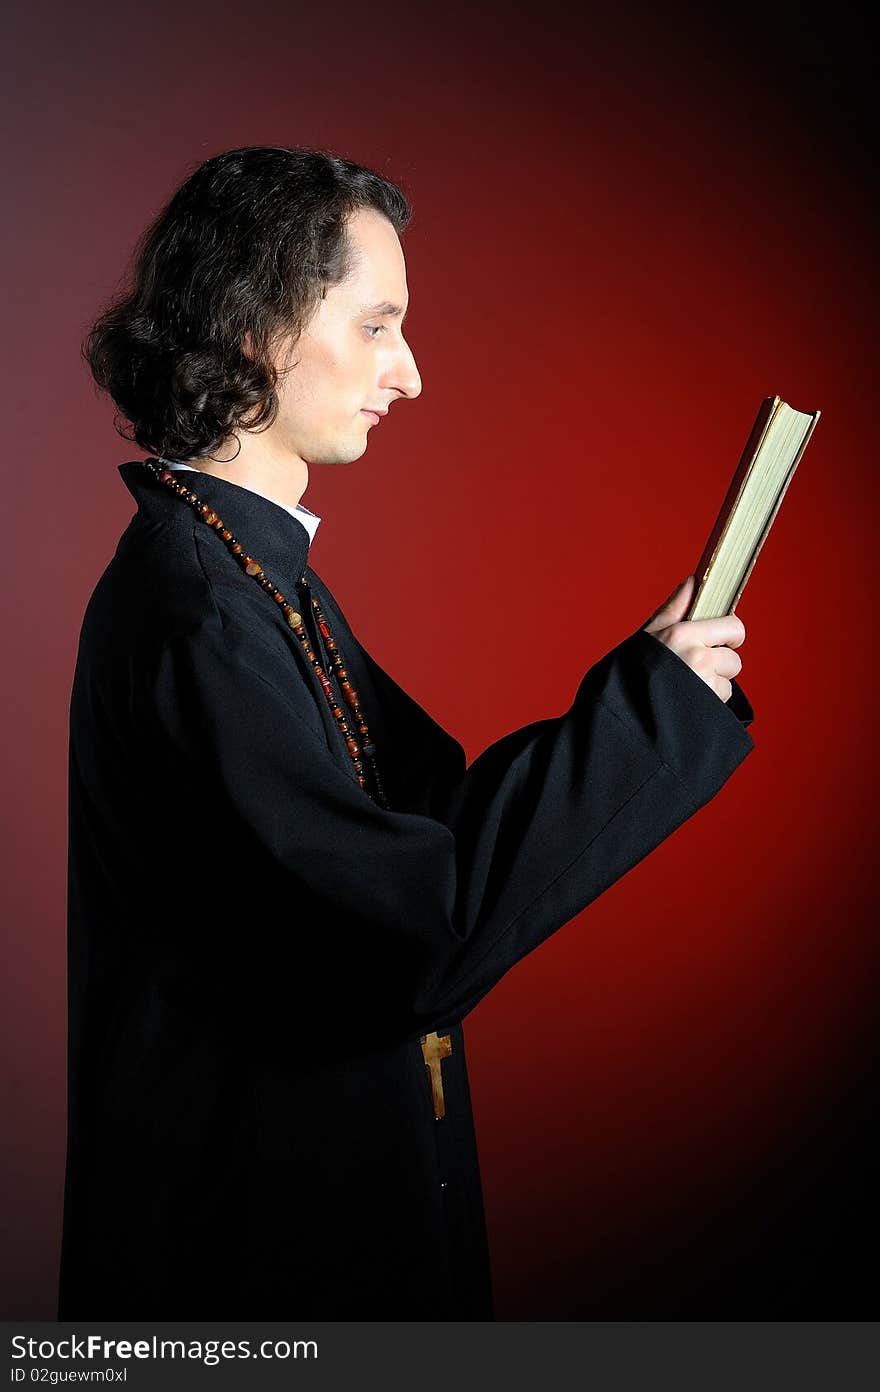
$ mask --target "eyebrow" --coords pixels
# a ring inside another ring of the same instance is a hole
[[[375,305],[363,307],[360,312],[362,314],[368,314],[394,316],[403,315],[404,319],[406,316],[402,307],[389,301],[384,301]]]

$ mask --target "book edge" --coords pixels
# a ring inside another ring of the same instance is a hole
[[[754,567],[758,555],[766,540],[786,492],[792,480],[821,413],[817,410],[811,414],[812,418],[790,467],[777,499],[750,559],[732,603],[729,613],[735,613],[735,609],[745,588],[746,583]]]
[[[783,403],[778,395],[763,398],[738,464],[717,514],[695,570],[696,587],[687,618],[689,618],[696,608],[713,562],[724,539],[737,504],[769,430],[770,425]]]

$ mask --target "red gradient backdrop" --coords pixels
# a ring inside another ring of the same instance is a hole
[[[4,337],[5,711],[3,1065],[3,1316],[53,1319],[64,1161],[66,753],[67,704],[82,610],[133,509],[115,466],[142,453],[119,438],[77,355],[85,329],[118,284],[139,231],[199,161],[224,148],[257,143],[320,145],[401,180],[416,208],[405,242],[411,300],[409,335],[423,378],[423,395],[371,431],[366,455],[350,468],[315,469],[304,501],[324,518],[311,556],[372,652],[474,755],[507,730],[565,709],[584,670],[645,619],[695,564],[761,397],[771,393],[824,414],[745,592],[742,683],[755,708],[755,751],[711,804],[502,981],[466,1022],[499,1319],[866,1318],[876,1313],[865,1277],[877,1237],[872,1083],[876,1066],[877,957],[873,896],[875,753],[875,218],[867,194],[862,61],[841,9],[832,34],[794,7],[741,8],[727,24],[678,9],[658,21],[632,3],[570,16],[564,5],[430,5],[161,4],[17,5],[1,98],[8,111],[3,268],[9,306]]]

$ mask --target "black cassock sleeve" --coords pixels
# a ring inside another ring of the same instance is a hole
[[[752,710],[736,683],[730,709],[678,655],[639,628],[586,672],[566,713],[511,732],[440,781],[430,817],[380,809],[336,759],[314,719],[314,696],[302,680],[284,680],[274,659],[246,634],[208,624],[196,634],[172,637],[152,669],[147,705],[161,745],[190,762],[206,800],[237,832],[218,865],[208,844],[197,857],[222,901],[225,880],[232,900],[246,875],[250,910],[235,948],[217,939],[239,990],[299,1021],[305,1032],[365,1028],[375,1037],[409,1037],[459,1021],[509,968],[600,895],[710,799],[754,746],[746,727]]]

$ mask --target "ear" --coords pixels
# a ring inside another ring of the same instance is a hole
[[[241,344],[241,348],[244,355],[250,359],[254,357],[253,340],[251,332],[248,328],[244,333]]]

